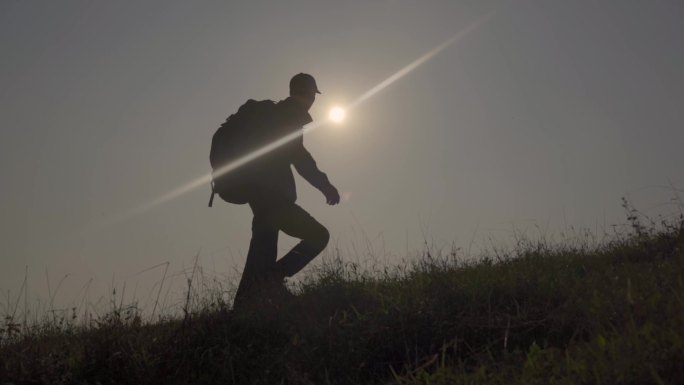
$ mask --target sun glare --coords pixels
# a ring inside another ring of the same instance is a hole
[[[331,120],[336,123],[340,123],[345,119],[346,113],[344,109],[340,107],[335,107],[330,110],[329,115],[330,120]]]

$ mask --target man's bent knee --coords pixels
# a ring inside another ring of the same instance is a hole
[[[323,225],[319,225],[319,227],[314,237],[309,240],[311,242],[312,246],[316,248],[320,252],[326,247],[328,243],[330,238],[330,234],[328,230]]]

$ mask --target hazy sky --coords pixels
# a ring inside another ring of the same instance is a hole
[[[535,235],[538,227],[552,235],[572,226],[602,230],[625,219],[619,198],[628,195],[636,206],[651,214],[674,212],[674,191],[664,186],[684,187],[684,3],[680,1],[284,1],[280,2],[176,1],[0,1],[0,291],[13,302],[28,266],[30,301],[48,297],[46,271],[53,295],[58,281],[67,274],[55,303],[77,302],[78,292],[92,278],[89,296],[96,297],[125,282],[131,295],[145,299],[164,269],[139,272],[166,261],[174,274],[191,265],[195,254],[206,270],[219,275],[242,268],[250,236],[250,208],[219,202],[208,209],[209,185],[114,224],[111,219],[209,172],[208,154],[211,136],[220,123],[248,98],[278,100],[287,96],[289,77],[299,72],[313,73],[322,92],[311,112],[314,119],[323,120],[332,106],[349,103],[411,62],[491,12],[488,20],[427,62],[356,107],[342,126],[326,125],[305,135],[305,145],[346,199],[337,207],[326,206],[322,195],[297,176],[299,203],[330,229],[333,239],[328,254],[336,246],[347,260],[363,259],[370,251],[392,263],[421,248],[425,240],[439,247],[484,245],[489,237],[503,241],[516,229]],[[281,254],[295,242],[281,234]],[[167,280],[169,287],[186,285],[184,277]]]

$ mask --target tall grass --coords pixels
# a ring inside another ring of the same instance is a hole
[[[0,348],[0,383],[34,383],[227,384],[568,384],[597,383],[620,384],[675,384],[684,382],[684,218],[657,224],[644,221],[625,201],[630,228],[601,243],[580,239],[558,243],[520,239],[514,249],[493,249],[479,260],[466,260],[451,252],[439,255],[426,251],[421,259],[399,266],[366,270],[339,257],[320,267],[293,288],[297,295],[295,299],[235,312],[223,294],[199,289],[194,269],[189,282],[183,315],[144,322],[133,307],[120,306],[86,325],[57,326],[49,322],[18,335],[6,325],[2,330],[3,338],[14,336]]]

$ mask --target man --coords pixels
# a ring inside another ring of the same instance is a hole
[[[302,269],[326,247],[330,236],[327,229],[296,203],[296,188],[291,166],[306,180],[323,193],[329,206],[337,204],[340,199],[338,191],[328,180],[327,176],[319,170],[313,158],[303,145],[303,136],[299,135],[293,140],[256,160],[245,170],[249,185],[245,199],[253,212],[252,237],[243,274],[235,299],[235,306],[239,306],[253,299],[259,300],[264,299],[276,300],[291,295],[284,286],[284,278],[293,276]],[[308,112],[319,92],[315,80],[311,75],[300,73],[290,79],[290,96],[274,105],[265,134],[260,138],[260,142],[266,144],[297,131],[301,132],[304,125],[313,121]],[[276,262],[279,230],[302,241]]]

